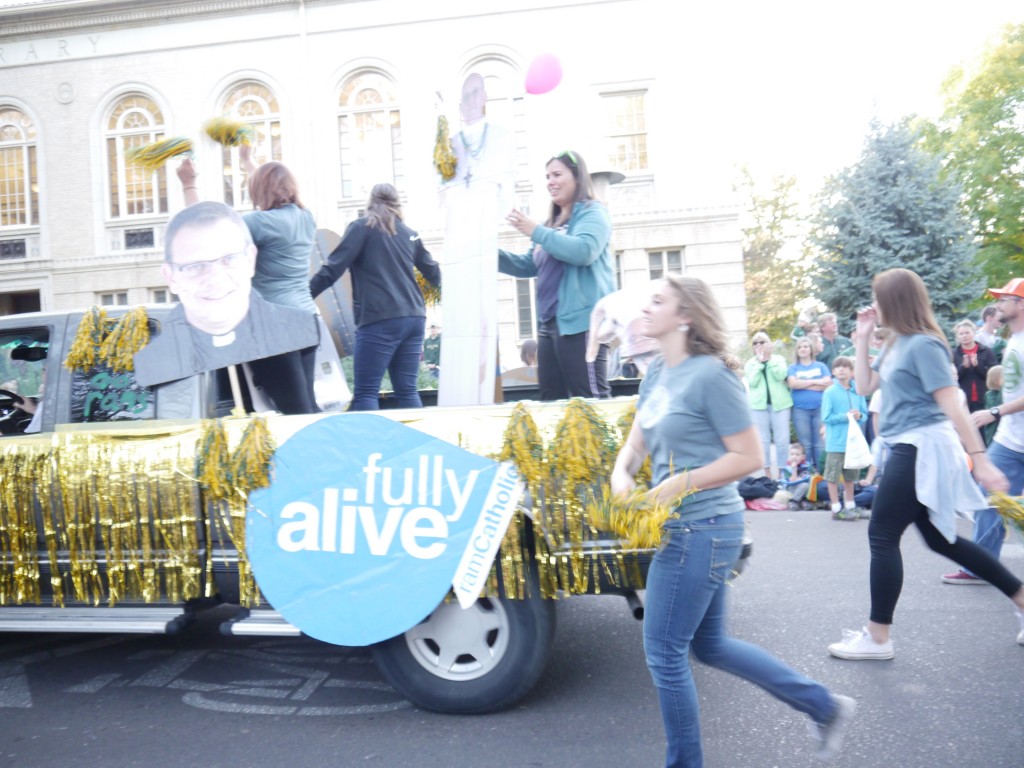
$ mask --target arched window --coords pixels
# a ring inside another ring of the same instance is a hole
[[[394,83],[379,72],[366,71],[356,74],[345,81],[339,96],[338,128],[340,146],[342,198],[365,200],[375,183],[390,182],[400,189],[404,178],[400,112],[396,99]]]
[[[0,105],[0,227],[22,227],[37,226],[39,222],[39,190],[38,185],[36,135],[34,124],[25,113],[13,106]]]
[[[125,161],[126,152],[164,138],[164,121],[160,109],[152,99],[142,94],[131,94],[120,98],[113,107],[105,126],[109,196],[109,215],[111,219],[167,213],[168,209],[166,167],[162,166],[155,172]]]
[[[253,160],[257,166],[265,162],[281,160],[281,126],[278,102],[273,92],[264,84],[254,81],[247,81],[237,85],[226,95],[222,110],[227,117],[253,126],[255,149]],[[222,150],[224,181],[224,202],[230,206],[240,208],[251,208],[244,172],[240,167],[238,149],[225,146]]]

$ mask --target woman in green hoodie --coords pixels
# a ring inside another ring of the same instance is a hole
[[[586,362],[587,337],[591,312],[599,299],[615,290],[610,248],[611,222],[606,206],[594,198],[593,185],[584,160],[578,153],[566,151],[550,159],[546,166],[547,187],[552,199],[551,213],[544,225],[538,223],[514,209],[507,218],[509,223],[533,242],[532,250],[524,255],[498,250],[500,272],[520,278],[536,277],[536,295],[538,330],[538,380],[541,400],[547,401],[573,397],[609,397],[610,393],[606,375],[607,347],[602,345],[594,363]]]
[[[787,382],[788,367],[783,357],[774,353],[770,339],[764,332],[758,332],[752,337],[753,356],[746,362],[744,370],[751,410],[761,439],[764,454],[765,476],[772,477],[770,448],[774,442],[776,453],[776,466],[781,469],[787,462],[790,439],[790,420],[793,401]]]

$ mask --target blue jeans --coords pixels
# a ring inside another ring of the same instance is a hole
[[[380,386],[385,370],[389,373],[397,406],[403,408],[423,407],[417,388],[417,380],[424,336],[425,318],[421,316],[411,316],[386,319],[363,325],[357,329],[354,352],[354,395],[349,411],[367,411],[379,409]]]
[[[764,467],[770,467],[772,463],[769,449],[774,441],[777,466],[783,468],[788,460],[788,453],[790,441],[790,415],[792,408],[786,408],[775,412],[770,406],[762,410],[752,410],[753,418],[761,439],[764,456]]]
[[[726,581],[741,551],[744,526],[742,513],[738,512],[707,519],[683,523],[675,519],[666,526],[666,536],[650,567],[646,587],[646,605],[643,632],[647,663],[657,690],[667,741],[666,766],[698,768],[703,765],[698,700],[689,662],[690,647],[698,660],[752,682],[822,724],[833,719],[837,707],[825,686],[801,675],[759,647],[726,635]]]
[[[996,560],[1000,558],[1001,550],[1006,534],[1004,522],[999,513],[993,507],[975,512],[975,520],[973,541],[992,555]],[[988,446],[987,454],[993,464],[1005,474],[1009,482],[1009,495],[1019,496],[1024,488],[1024,454],[1013,450],[994,440]]]
[[[824,445],[821,437],[820,428],[821,424],[820,409],[805,409],[793,407],[792,412],[792,419],[798,440],[804,448],[805,454],[809,464],[815,471],[819,471],[819,459],[824,460]]]

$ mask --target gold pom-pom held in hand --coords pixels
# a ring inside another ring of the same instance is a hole
[[[209,120],[204,124],[203,128],[207,135],[216,142],[225,146],[231,146],[250,145],[254,143],[254,130],[252,126],[226,117],[217,117]]]
[[[127,161],[151,171],[157,170],[169,159],[179,155],[192,153],[193,147],[192,140],[180,137],[176,137],[162,140],[128,150],[124,155]]]
[[[1024,505],[1021,498],[1002,493],[994,493],[990,495],[989,501],[1010,528],[1016,530],[1018,534],[1024,536]]]
[[[418,270],[414,269],[414,274],[416,282],[427,306],[436,306],[440,305],[441,299],[441,290],[440,286],[435,286],[429,283]]]

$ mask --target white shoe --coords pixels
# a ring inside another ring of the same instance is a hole
[[[818,743],[817,757],[821,759],[830,759],[838,753],[841,747],[845,729],[856,710],[857,704],[855,700],[849,697],[840,695],[833,695],[832,698],[836,705],[836,710],[831,721],[825,724],[811,722],[811,734]]]
[[[866,627],[859,631],[844,630],[843,640],[828,646],[829,653],[838,658],[849,660],[886,660],[894,658],[894,648],[891,640],[884,643],[875,643]]]

